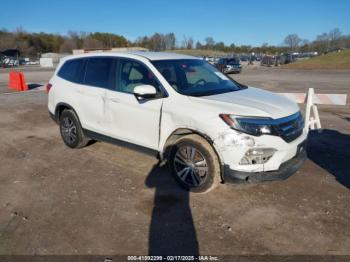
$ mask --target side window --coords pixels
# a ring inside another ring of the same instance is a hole
[[[117,80],[119,91],[127,93],[133,93],[134,88],[139,85],[151,85],[155,87],[159,92],[160,90],[159,83],[154,75],[147,67],[140,63],[136,61],[125,59],[120,59],[120,63],[118,75],[118,82]]]
[[[113,89],[113,82],[112,75],[113,63],[114,59],[110,57],[92,57],[94,58],[89,58],[87,64],[85,73],[85,77],[84,84],[92,86],[110,89]]]
[[[179,88],[178,83],[179,83],[178,78],[176,72],[175,66],[173,64],[169,63],[157,67],[159,71],[171,86],[177,90]]]
[[[84,59],[72,59],[74,60],[69,60],[65,62],[59,71],[57,75],[65,80],[77,83],[81,83],[82,82],[83,72]]]

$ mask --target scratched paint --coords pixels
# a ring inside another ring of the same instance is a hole
[[[243,148],[248,147],[252,147],[256,144],[253,138],[242,133],[226,132],[228,131],[220,133],[216,141],[217,141],[221,149],[223,150],[229,147],[235,146]]]

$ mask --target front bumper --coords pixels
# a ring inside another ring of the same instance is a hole
[[[228,165],[223,165],[223,178],[224,182],[232,183],[249,182],[273,181],[276,180],[285,180],[296,172],[302,165],[307,158],[305,147],[303,147],[303,150],[299,151],[296,156],[289,160],[281,164],[279,169],[275,171],[255,172],[248,172],[232,170]]]

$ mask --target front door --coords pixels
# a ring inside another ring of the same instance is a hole
[[[147,66],[140,62],[135,60],[123,58],[119,58],[119,62],[116,68],[116,91],[106,90],[106,113],[105,115],[107,123],[110,127],[108,130],[110,136],[126,141],[157,150],[159,137],[159,126],[163,99],[161,95],[161,88],[159,83],[151,71]],[[159,91],[159,98],[141,100],[137,100],[133,94],[133,91],[136,86],[145,84],[152,85]]]

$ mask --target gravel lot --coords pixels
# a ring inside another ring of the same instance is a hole
[[[76,150],[68,149],[61,140],[57,125],[48,117],[45,92],[34,91],[30,92],[0,95],[0,254],[92,254],[96,255],[117,254],[145,255],[149,253],[232,255],[261,254],[298,255],[350,255],[350,106],[323,106],[319,108],[324,131],[311,133],[308,148],[309,158],[299,172],[285,181],[240,185],[222,185],[207,194],[190,194],[180,189],[165,168],[158,166],[156,159],[138,152],[105,143],[94,143],[84,149]],[[350,71],[303,71],[268,68],[248,68],[238,75],[232,76],[240,82],[280,92],[305,92],[309,86],[320,92],[350,93]],[[31,69],[25,72],[28,82],[46,83],[53,71]],[[6,92],[7,71],[0,69],[0,92]]]

